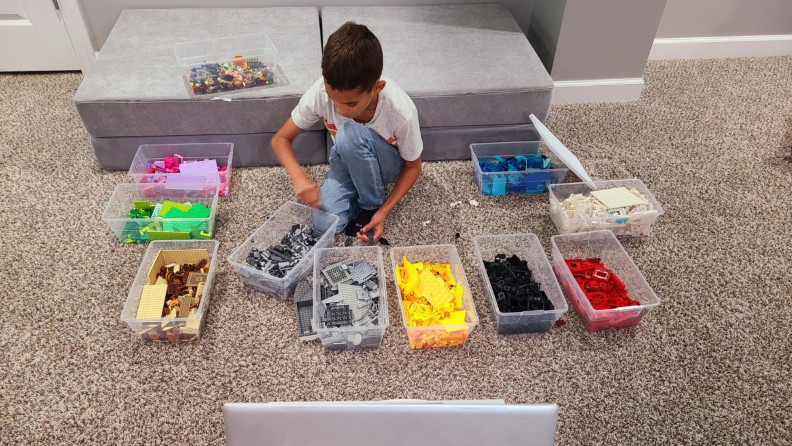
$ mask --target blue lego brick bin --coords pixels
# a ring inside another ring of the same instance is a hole
[[[477,143],[470,145],[474,177],[482,194],[496,196],[515,194],[539,194],[548,192],[548,186],[552,184],[561,183],[569,170],[557,157],[547,151],[542,150],[541,141],[518,141],[516,142]],[[501,172],[483,170],[491,168],[509,169]]]

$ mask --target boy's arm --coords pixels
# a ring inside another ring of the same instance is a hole
[[[385,202],[374,215],[371,220],[358,234],[358,238],[367,243],[369,242],[368,237],[365,233],[369,231],[373,231],[374,239],[377,240],[382,236],[384,229],[384,225],[388,215],[396,205],[407,193],[416,182],[422,171],[422,161],[419,156],[415,161],[405,161],[403,168],[391,193]]]
[[[320,190],[309,178],[301,167],[293,151],[292,143],[296,137],[302,130],[296,125],[291,116],[271,140],[271,144],[273,151],[281,164],[286,170],[290,176],[294,184],[296,193],[300,201],[305,204],[315,208],[319,208],[320,198]]]

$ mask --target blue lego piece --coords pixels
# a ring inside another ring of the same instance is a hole
[[[518,155],[505,158],[499,155],[491,157],[479,157],[478,162],[482,172],[509,172],[502,175],[487,175],[482,178],[481,190],[482,194],[499,196],[509,193],[525,193],[534,194],[547,192],[547,186],[552,183],[552,173],[540,171],[550,169],[552,165],[552,160],[541,152],[530,152],[525,155]],[[523,174],[527,170],[532,171]]]
[[[491,191],[493,196],[497,196],[506,195],[507,177],[506,175],[497,175],[493,180],[492,187]]]

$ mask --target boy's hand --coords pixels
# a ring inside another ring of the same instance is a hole
[[[311,207],[318,209],[320,202],[320,190],[311,180],[295,185],[296,193],[301,202]]]
[[[382,235],[384,231],[384,226],[388,213],[382,211],[382,209],[376,212],[372,217],[369,223],[365,226],[357,233],[357,237],[366,243],[369,243],[369,238],[366,232],[373,231],[374,240],[378,240]]]

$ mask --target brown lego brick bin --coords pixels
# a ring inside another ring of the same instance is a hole
[[[195,241],[154,241],[149,245],[129,293],[121,317],[143,340],[155,342],[186,342],[200,339],[209,305],[210,293],[216,268],[215,263],[219,243],[213,240]]]

